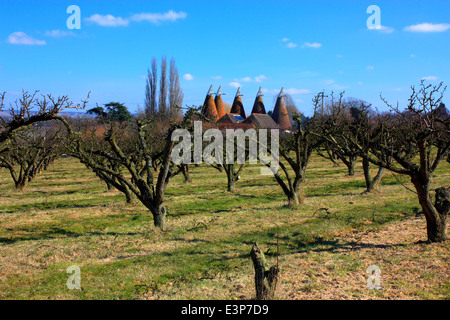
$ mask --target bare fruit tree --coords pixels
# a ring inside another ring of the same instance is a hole
[[[81,109],[85,107],[87,101],[82,101],[82,103],[76,105],[66,96],[60,96],[56,98],[49,94],[37,97],[39,91],[37,91],[32,94],[22,90],[22,97],[14,102],[16,103],[9,108],[9,113],[3,114],[5,105],[6,92],[3,92],[0,96],[0,112],[3,112],[0,116],[0,154],[3,150],[3,143],[13,137],[18,131],[23,130],[38,122],[45,121],[54,120],[61,111],[67,108],[76,108]]]
[[[173,121],[167,128],[163,137],[150,135],[152,127],[156,125],[160,115],[142,120],[137,119],[134,123],[119,123],[112,122],[107,126],[100,144],[90,142],[83,137],[82,133],[73,129],[72,125],[68,119],[60,117],[67,129],[66,147],[73,156],[77,158],[101,177],[113,184],[120,192],[133,194],[143,205],[149,209],[153,217],[155,227],[165,231],[166,225],[166,215],[167,211],[164,205],[164,198],[165,192],[171,178],[181,172],[181,168],[172,162],[171,155],[174,144],[172,140],[172,133],[178,128],[191,128],[191,119],[195,111],[189,110],[182,122]],[[159,163],[156,170],[154,165],[155,161]],[[158,137],[163,141],[158,141]]]
[[[389,170],[397,174],[409,176],[417,194],[418,199],[426,219],[428,242],[441,242],[446,240],[447,218],[450,208],[448,197],[450,187],[438,188],[436,192],[435,204],[433,204],[430,188],[433,175],[441,160],[446,157],[450,147],[450,116],[446,113],[438,112],[446,87],[441,83],[435,86],[427,85],[422,81],[418,90],[413,86],[406,108],[402,109],[398,106],[393,106],[382,98],[385,103],[391,109],[391,113],[379,117],[372,123],[368,121],[362,121],[358,128],[358,139],[349,139],[348,141],[358,148],[361,156],[371,163]],[[366,118],[367,113],[363,113]]]
[[[276,180],[287,197],[289,206],[294,208],[300,205],[303,201],[300,192],[301,183],[305,181],[306,171],[313,151],[317,150],[322,145],[323,140],[319,135],[315,134],[319,129],[318,124],[318,112],[315,111],[313,118],[306,119],[301,115],[297,115],[293,116],[294,122],[292,131],[280,135],[279,165],[281,169],[273,173]],[[313,101],[316,111],[319,101],[319,96],[315,96]]]
[[[33,128],[28,130],[19,132],[5,144],[6,148],[4,152],[0,153],[0,166],[8,169],[13,180],[16,189],[21,190],[41,172],[46,169],[50,164],[60,156],[62,148],[61,149],[59,132],[55,132],[54,127],[45,128],[42,126],[38,127],[36,123]]]
[[[336,100],[333,93],[329,94],[331,98],[326,110],[320,115],[320,131],[316,132],[325,142],[323,146],[328,153],[328,157],[323,155],[322,156],[332,159],[333,154],[340,159],[348,168],[349,175],[353,175],[356,162],[359,157],[361,152],[359,148],[369,151],[369,124],[373,123],[375,116],[370,108],[371,106],[363,101],[353,98],[346,101],[343,100],[343,91]],[[370,171],[370,163],[366,158],[362,157],[362,163],[366,187],[365,193],[377,191],[384,172],[385,168],[379,166],[376,174],[373,178]]]

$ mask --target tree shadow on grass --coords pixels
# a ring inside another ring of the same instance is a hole
[[[102,205],[92,204],[81,204],[74,201],[57,201],[53,202],[45,202],[25,204],[13,206],[6,206],[5,209],[0,211],[5,212],[11,213],[15,212],[22,212],[28,210],[37,210],[60,209],[73,209],[97,207]]]
[[[14,237],[0,237],[0,244],[12,244],[17,242],[26,241],[50,240],[55,239],[59,239],[76,238],[84,236],[94,236],[98,237],[107,236],[115,236],[113,237],[122,236],[144,236],[149,234],[154,231],[130,232],[74,232],[60,228],[54,227],[48,229],[44,232],[40,234],[30,235],[25,235]]]
[[[319,237],[312,240],[305,241],[303,240],[291,240],[291,244],[288,245],[289,251],[287,254],[302,253],[319,253],[323,252],[334,253],[338,253],[356,251],[366,249],[383,249],[407,247],[416,243],[406,243],[384,244],[374,244],[355,241],[344,241],[341,239],[324,239]],[[274,242],[269,244],[275,248],[278,243]],[[275,251],[267,255],[275,255]],[[286,253],[284,249],[282,253]]]

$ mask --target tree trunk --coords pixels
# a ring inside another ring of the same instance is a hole
[[[379,185],[385,169],[381,167],[380,166],[376,176],[372,179],[370,173],[370,162],[365,158],[363,158],[362,162],[363,166],[363,170],[365,179],[366,189],[365,193],[368,193],[379,190]]]
[[[339,163],[337,162],[337,158],[335,154],[333,153],[335,152],[330,152],[327,148],[327,152],[329,156],[329,158],[333,163],[333,167],[339,167]]]
[[[15,182],[15,189],[19,191],[23,191],[25,188],[27,183],[26,180],[22,180]]]
[[[154,220],[154,225],[157,229],[158,228],[163,231],[165,230],[165,226],[166,210],[165,208],[162,204],[157,206],[152,206],[151,210]]]
[[[348,175],[350,176],[354,176],[355,174],[355,167],[356,159],[352,157],[349,157],[349,161],[347,165],[348,169]]]
[[[190,183],[191,181],[189,171],[189,164],[182,164],[181,166],[181,170],[183,174],[184,178],[184,183]]]
[[[441,187],[435,190],[435,202],[434,206],[436,209],[441,222],[439,230],[438,229],[436,233],[440,236],[438,238],[443,240],[444,242],[447,238],[447,218],[450,212],[450,188]]]
[[[28,180],[26,176],[25,175],[21,175],[15,180],[14,181],[15,185],[15,189],[19,191],[23,191],[25,188],[27,184]]]
[[[444,242],[447,238],[446,234],[447,226],[446,220],[449,209],[449,204],[440,206],[440,203],[445,203],[448,199],[448,191],[444,192],[444,196],[441,196],[442,192],[439,193],[439,199],[436,197],[436,202],[438,206],[442,211],[442,213],[438,211],[432,202],[429,191],[429,178],[424,178],[419,174],[411,176],[411,180],[414,185],[418,195],[419,201],[426,219],[427,225],[427,230],[428,242]],[[438,196],[438,192],[436,189],[436,193]]]
[[[126,197],[126,203],[130,204],[131,203],[133,202],[134,196],[133,198],[133,194],[125,185],[124,187],[124,191],[123,191]]]
[[[254,266],[255,272],[255,282],[256,298],[259,300],[268,300],[273,299],[277,284],[279,272],[278,266],[273,266],[269,268],[265,258],[264,254],[256,242],[252,248],[250,254]]]
[[[109,190],[110,192],[113,188],[112,184],[110,183],[108,182],[110,181],[104,180],[106,184],[108,192]]]
[[[226,164],[224,166],[227,176],[227,191],[229,192],[233,192],[234,190],[235,183],[238,179],[238,178],[234,172],[234,165],[232,164]]]
[[[379,190],[379,186],[385,170],[385,168],[381,167],[379,167],[377,174],[375,177],[372,181],[371,185],[373,190]]]
[[[288,206],[291,208],[297,208],[300,204],[299,195],[298,197],[298,192],[294,192],[296,191],[292,192],[288,195]]]
[[[227,191],[229,192],[233,192],[234,190],[235,179],[234,178],[232,173],[227,173]]]

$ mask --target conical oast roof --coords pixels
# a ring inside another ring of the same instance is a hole
[[[238,90],[234,99],[230,113],[239,114],[240,114],[243,119],[247,118],[246,117],[244,108],[241,97],[240,88],[238,88]]]
[[[221,96],[222,95],[221,91],[221,87],[219,87],[219,88],[214,101],[215,103],[219,119],[223,117],[226,114],[223,102]]]
[[[218,114],[212,92],[212,86],[211,86],[206,96],[205,101],[203,105],[203,115],[210,119],[214,121],[218,120]]]
[[[283,88],[282,88],[276,102],[272,117],[274,121],[278,124],[281,130],[287,130],[291,129],[291,125],[287,109],[285,104],[284,97],[284,92]]]
[[[256,97],[255,100],[252,111],[252,113],[266,114],[265,106],[264,105],[262,96],[263,96],[261,89],[261,87],[260,87]]]

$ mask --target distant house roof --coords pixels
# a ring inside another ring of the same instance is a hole
[[[279,129],[279,127],[277,123],[267,114],[264,114],[254,113],[251,115],[242,122],[245,123],[252,123],[256,129]]]
[[[229,114],[232,115],[238,123],[239,122],[245,121],[244,120],[244,118],[239,114]]]
[[[255,128],[253,124],[241,122],[242,123],[220,123],[218,124],[218,128],[222,131],[228,129],[232,129],[236,130],[237,129],[241,129],[245,130]]]
[[[238,123],[237,119],[232,115],[234,114],[226,114],[221,118],[219,119],[218,123]]]

